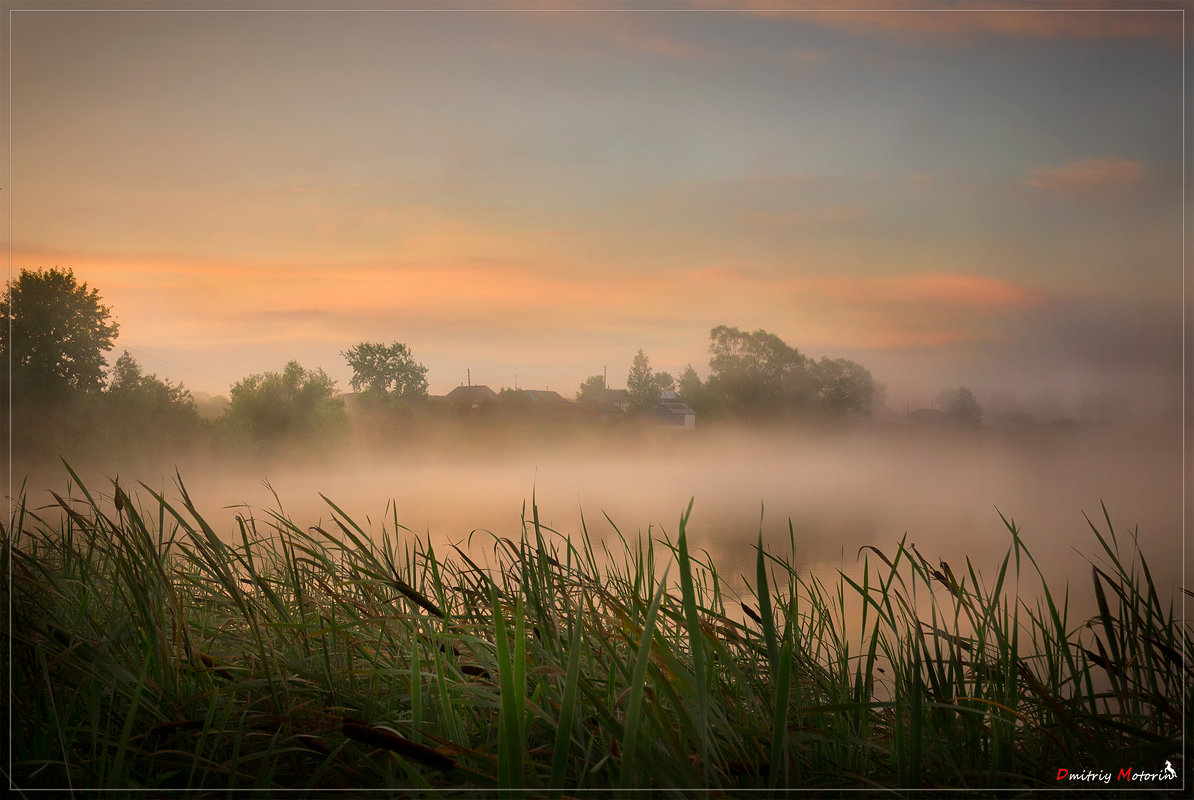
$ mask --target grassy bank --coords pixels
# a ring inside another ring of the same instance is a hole
[[[1107,518],[1092,524],[1094,619],[1070,618],[1067,588],[1017,597],[1019,579],[1044,579],[1010,522],[1008,555],[996,565],[933,564],[910,546],[863,549],[861,577],[826,581],[796,573],[796,554],[759,551],[746,598],[732,597],[713,563],[688,548],[684,514],[672,536],[662,531],[597,547],[584,529],[566,537],[539,524],[532,501],[518,541],[477,533],[467,547],[441,553],[391,518],[368,531],[328,500],[329,524],[308,529],[277,510],[208,522],[195,509],[180,482],[180,500],[112,485],[93,493],[73,476],[69,490],[42,509],[19,497],[3,532],[2,555],[12,622],[3,671],[12,677],[12,779],[19,788],[186,788],[212,797],[255,788],[526,789],[543,798],[611,788],[712,789],[731,797],[745,789],[916,789],[1076,788],[1056,778],[1060,770],[1153,773],[1170,760],[1180,776],[1168,784],[1112,780],[1113,790],[1183,786],[1183,732],[1190,732],[1194,681],[1182,658],[1190,630],[1159,595],[1133,537],[1115,532]]]

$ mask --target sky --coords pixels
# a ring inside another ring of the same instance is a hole
[[[892,407],[926,405],[944,385],[1031,395],[1115,391],[1157,402],[1180,403],[1183,302],[1183,3],[1067,8],[931,3],[916,12],[888,2],[864,11],[775,11],[776,3],[693,4],[662,11],[473,4],[468,11],[186,10],[185,4],[125,11],[9,3],[10,153],[4,179],[10,271],[67,266],[103,296],[121,327],[114,356],[127,347],[148,371],[214,395],[248,374],[279,369],[290,359],[326,370],[346,391],[351,374],[340,352],[362,341],[403,341],[429,370],[430,391],[441,394],[464,382],[553,389],[570,398],[584,379],[605,369],[619,387],[638,348],[675,376],[688,364],[707,377],[709,330],[721,324],[773,332],[810,357],[852,357],[886,385]]]

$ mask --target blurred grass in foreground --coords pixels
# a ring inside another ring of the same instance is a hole
[[[985,576],[974,564],[935,566],[902,541],[892,551],[864,547],[859,579],[798,576],[795,549],[782,557],[759,547],[746,598],[731,597],[709,556],[689,551],[683,513],[673,538],[659,530],[596,552],[585,526],[571,539],[540,524],[534,499],[519,541],[476,532],[468,546],[444,554],[400,525],[391,506],[379,532],[366,532],[327,497],[331,524],[303,530],[279,509],[241,517],[220,534],[196,511],[180,479],[178,504],[147,488],[91,493],[71,470],[68,495],[39,510],[17,497],[0,543],[12,629],[0,655],[11,681],[12,781],[22,789],[185,789],[209,797],[255,788],[390,789],[421,795],[431,789],[526,789],[528,796],[555,797],[611,788],[710,789],[722,797],[747,789],[900,789],[1056,789],[1058,769],[1155,771],[1172,760],[1184,785],[1183,732],[1190,733],[1194,681],[1183,657],[1190,630],[1160,598],[1134,537],[1117,536],[1108,518],[1090,526],[1102,552],[1091,576],[1099,612],[1092,620],[1069,618],[1069,591],[1051,592],[1011,522],[1008,554]],[[1046,587],[1018,598],[1020,572]],[[482,568],[469,553],[492,547],[491,568]]]

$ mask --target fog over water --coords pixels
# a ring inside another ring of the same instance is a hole
[[[1074,551],[1096,556],[1100,547],[1083,517],[1083,511],[1103,529],[1101,501],[1121,534],[1136,528],[1158,588],[1176,598],[1183,555],[1181,446],[1173,428],[1145,430],[1138,428],[936,431],[891,426],[832,432],[794,432],[789,430],[597,431],[555,440],[493,431],[469,431],[379,453],[238,466],[219,461],[177,465],[197,507],[221,534],[235,531],[233,506],[275,508],[274,491],[288,516],[302,527],[329,522],[331,511],[318,495],[325,494],[367,530],[392,529],[394,501],[399,524],[438,543],[463,543],[475,529],[517,538],[524,501],[528,520],[533,492],[542,523],[578,538],[583,514],[590,536],[614,545],[618,542],[606,514],[630,540],[640,532],[665,530],[674,540],[680,515],[693,498],[689,546],[708,550],[723,576],[754,575],[754,545],[761,523],[765,543],[786,554],[790,519],[796,538],[798,564],[815,572],[856,569],[859,548],[870,544],[890,553],[904,533],[929,561],[946,560],[959,572],[968,556],[986,577],[994,573],[1011,540],[995,509],[1014,521],[1052,585],[1069,581],[1077,596],[1089,595],[1090,565]],[[170,468],[135,477],[177,498]],[[65,480],[36,478],[29,493],[37,499],[39,482],[61,491]],[[133,473],[121,472],[122,484],[128,485]]]

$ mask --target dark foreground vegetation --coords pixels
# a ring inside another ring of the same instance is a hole
[[[391,517],[377,530],[364,529],[328,500],[331,524],[306,529],[275,510],[241,515],[217,529],[197,513],[180,481],[177,503],[146,489],[90,491],[73,472],[66,492],[41,509],[18,497],[0,548],[13,624],[0,656],[11,681],[12,780],[22,789],[184,789],[201,796],[234,796],[250,788],[393,789],[400,797],[430,790],[528,788],[528,796],[557,797],[613,788],[715,789],[709,796],[735,797],[744,789],[876,789],[907,797],[924,788],[975,790],[1093,789],[1057,775],[1112,770],[1111,792],[1184,788],[1183,734],[1191,731],[1192,680],[1182,655],[1189,632],[1155,587],[1134,538],[1115,533],[1108,518],[1090,526],[1101,552],[1092,562],[1093,620],[1070,618],[1068,592],[1036,587],[1039,571],[1010,522],[1008,555],[997,565],[934,565],[902,541],[892,550],[864,548],[859,578],[816,579],[796,572],[796,557],[759,551],[745,598],[734,597],[712,563],[688,548],[683,515],[673,537],[662,531],[598,548],[584,528],[568,538],[539,524],[533,501],[519,541],[476,533],[470,546],[439,554]],[[1169,761],[1179,778],[1141,783],[1140,775],[1161,773]]]

